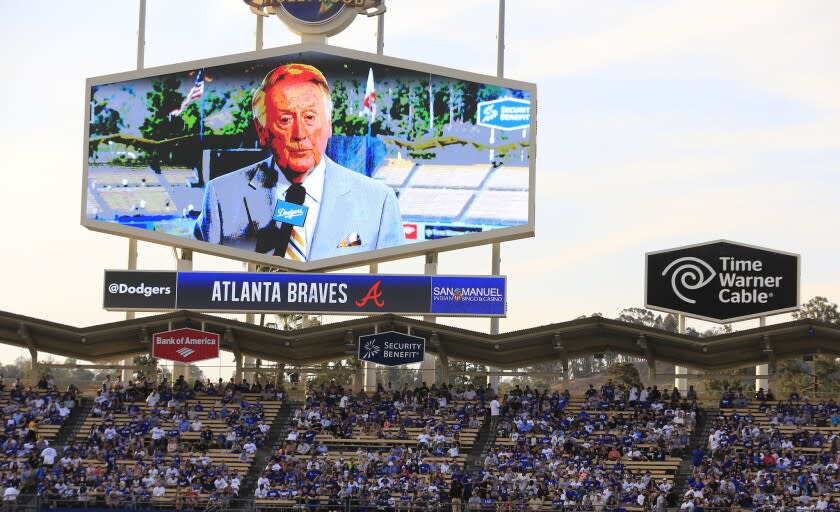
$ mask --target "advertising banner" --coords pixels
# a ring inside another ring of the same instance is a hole
[[[189,363],[219,357],[219,334],[188,328],[182,328],[174,330],[157,333],[153,335],[153,357],[168,360],[184,363]]]
[[[359,337],[358,357],[360,360],[388,366],[396,366],[422,362],[425,354],[425,338],[409,335],[394,331],[389,331],[381,333]]]
[[[106,278],[104,283],[103,308],[110,309],[114,303],[125,310],[144,311],[159,311],[172,309],[175,302],[177,283],[177,277],[175,272],[140,271],[106,271]]]
[[[534,236],[534,162],[536,85],[342,49],[303,44],[285,48],[89,79],[81,223],[90,229],[298,271],[336,269],[356,264]]]
[[[136,277],[140,272],[128,272],[128,279],[125,271],[105,271],[104,308],[110,310],[131,310],[136,309],[165,311],[177,309],[213,312],[299,312],[333,314],[383,314],[473,316],[506,316],[506,278],[502,276],[437,276],[415,275],[324,274],[199,272],[142,272],[155,275],[161,282],[165,276],[173,282],[171,294],[160,286],[140,288],[126,283],[153,282],[149,277]],[[150,301],[144,305],[139,297]],[[125,288],[135,291],[122,293]]]
[[[530,125],[530,102],[513,98],[504,98],[478,103],[477,124],[483,126],[504,130],[527,129]]]
[[[646,282],[645,303],[646,307],[685,315],[716,322],[724,323],[797,310],[799,306],[799,280],[800,266],[799,255],[727,241],[718,241],[661,251],[646,253]]]

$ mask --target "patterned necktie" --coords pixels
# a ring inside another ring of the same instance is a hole
[[[288,244],[282,253],[286,259],[297,261],[306,261],[307,250],[306,245],[305,226],[293,226],[290,224],[283,224],[285,229],[291,228],[289,235]],[[287,201],[293,203],[302,205],[304,203],[306,194],[303,186],[299,184],[292,184],[287,191],[285,196]]]
[[[307,261],[306,240],[305,226],[298,227],[294,226],[292,229],[289,243],[286,250],[285,257],[286,259],[290,259],[296,261]]]

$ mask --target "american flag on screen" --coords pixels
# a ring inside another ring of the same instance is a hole
[[[181,103],[180,107],[170,112],[170,116],[179,116],[191,101],[202,97],[204,90],[204,69],[199,69],[196,73],[196,77],[194,85]]]

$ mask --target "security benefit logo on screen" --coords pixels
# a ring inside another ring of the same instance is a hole
[[[799,255],[725,241],[719,241],[650,253],[646,257],[646,306],[717,322],[727,322],[795,310],[799,307]]]

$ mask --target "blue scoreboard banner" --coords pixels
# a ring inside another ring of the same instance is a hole
[[[179,309],[198,311],[236,313],[259,312],[295,312],[337,314],[384,314],[503,317],[506,313],[506,278],[502,276],[458,276],[280,273],[109,271],[105,272],[103,305],[106,310],[143,311],[167,311]]]

